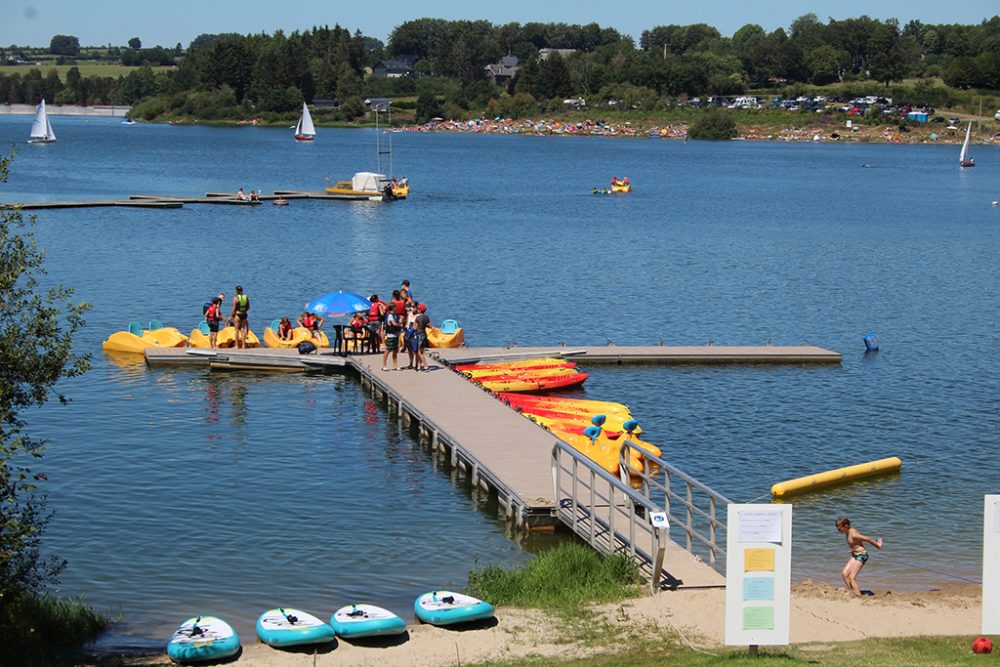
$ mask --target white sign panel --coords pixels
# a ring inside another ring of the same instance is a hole
[[[1000,495],[985,495],[984,511],[983,559],[982,588],[982,635],[993,635],[1000,634]]]
[[[740,543],[763,542],[781,543],[782,534],[782,511],[773,509],[766,510],[738,510],[738,527],[739,539]]]
[[[727,523],[726,622],[724,642],[728,645],[787,645],[789,641],[790,607],[791,534],[792,508],[790,504],[777,505],[761,504],[732,504],[728,506]]]
[[[654,529],[668,529],[669,526],[666,512],[650,512],[650,520],[651,524]]]

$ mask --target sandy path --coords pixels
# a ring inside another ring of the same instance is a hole
[[[409,627],[407,639],[395,644],[337,642],[332,649],[289,651],[276,650],[245,637],[243,654],[235,664],[259,667],[295,667],[339,665],[392,666],[456,665],[534,655],[567,657],[594,652],[594,646],[583,648],[579,643],[579,628],[568,632],[553,619],[536,610],[500,609],[495,624],[464,629],[445,629],[423,625]],[[895,637],[925,635],[978,635],[981,613],[979,588],[974,586],[919,593],[883,593],[874,597],[854,598],[842,590],[819,584],[803,583],[793,587],[791,634],[793,643],[846,641],[877,637]],[[690,646],[718,649],[724,638],[724,589],[667,592],[598,608],[603,620],[602,632],[608,641],[638,632],[675,631]],[[165,664],[165,655],[139,660],[133,664]]]

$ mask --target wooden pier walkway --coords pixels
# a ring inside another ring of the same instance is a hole
[[[152,348],[145,350],[148,365],[177,364],[209,365],[214,370],[358,372],[363,388],[377,398],[439,456],[443,456],[476,488],[495,495],[509,522],[528,530],[544,530],[564,521],[608,554],[630,546],[645,568],[651,561],[651,548],[640,552],[638,545],[653,538],[652,529],[645,520],[636,522],[632,502],[618,498],[583,509],[578,504],[566,505],[568,498],[555,496],[554,446],[561,441],[552,433],[529,421],[482,389],[447,368],[445,364],[555,356],[561,356],[589,364],[645,363],[650,364],[738,363],[755,364],[825,364],[841,362],[840,353],[811,346],[660,346],[638,347],[608,345],[589,347],[464,348],[431,350],[431,358],[439,363],[430,371],[381,371],[381,354],[342,356],[328,349],[312,355],[300,355],[296,349],[234,349]],[[679,587],[722,586],[725,577],[680,545],[667,540],[664,579]],[[578,501],[595,495],[582,480],[573,484]],[[580,521],[596,527],[597,533],[580,529]],[[558,494],[565,496],[565,485]]]

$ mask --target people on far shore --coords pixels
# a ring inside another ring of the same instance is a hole
[[[855,595],[861,595],[862,592],[857,582],[857,578],[868,559],[869,554],[864,545],[868,543],[881,550],[884,540],[880,537],[873,539],[862,534],[857,529],[852,527],[850,519],[842,514],[836,520],[835,524],[838,531],[844,534],[850,550],[850,557],[841,574],[846,587]]]

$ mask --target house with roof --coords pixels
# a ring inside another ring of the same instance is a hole
[[[494,85],[507,86],[516,75],[519,68],[519,59],[515,56],[509,55],[500,59],[498,63],[489,64],[485,66],[486,76]]]
[[[564,60],[577,51],[576,49],[567,49],[543,48],[538,50],[538,60],[543,61],[550,57],[551,55],[556,54],[560,55]]]
[[[380,60],[372,69],[373,76],[380,78],[400,78],[405,77],[418,78],[421,74],[413,68],[417,60],[417,56],[409,54],[403,54],[391,59]]]

